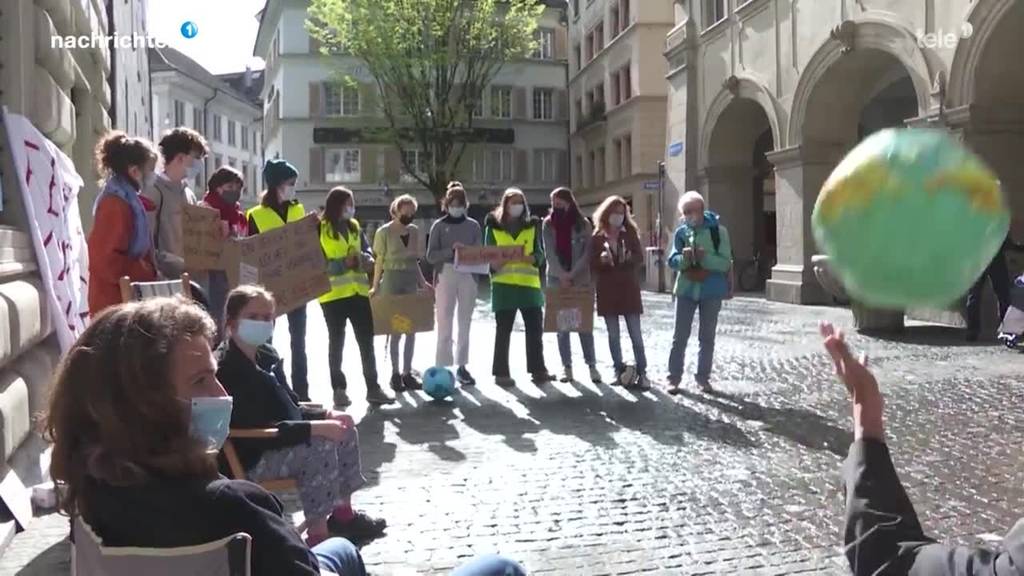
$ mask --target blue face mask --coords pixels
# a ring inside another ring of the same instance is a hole
[[[244,343],[254,347],[258,347],[269,341],[273,333],[274,325],[272,322],[247,319],[240,319],[238,326],[237,336]]]
[[[223,397],[199,397],[191,399],[190,428],[190,434],[205,444],[209,451],[219,451],[228,437],[233,404],[233,398],[229,396]]]

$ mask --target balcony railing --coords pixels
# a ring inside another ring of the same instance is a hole
[[[591,108],[588,114],[578,120],[577,125],[576,132],[582,131],[592,126],[602,123],[606,120],[606,104],[602,101],[595,101],[591,106]]]

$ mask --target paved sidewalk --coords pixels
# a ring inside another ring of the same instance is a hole
[[[400,405],[368,413],[362,402],[352,408],[359,423],[365,469],[371,485],[356,495],[355,505],[389,519],[389,535],[362,550],[373,574],[445,573],[463,558],[496,551],[519,559],[534,574],[747,574],[846,574],[841,551],[842,489],[837,472],[850,440],[847,401],[820,347],[816,322],[827,319],[849,328],[851,313],[835,308],[797,307],[741,298],[727,304],[720,322],[714,394],[688,393],[675,398],[658,391],[640,394],[591,383],[557,384],[538,389],[520,372],[521,387],[507,392],[488,382],[494,323],[486,309],[477,310],[471,368],[484,382],[476,389],[462,389],[452,403],[431,403],[423,394],[405,394]],[[854,346],[869,353],[887,398],[887,429],[897,466],[927,530],[936,537],[964,543],[990,542],[1015,523],[1024,499],[1024,423],[1018,407],[1024,404],[1024,356],[993,346],[966,346],[957,330],[913,325],[898,341],[853,337]],[[67,575],[66,520],[51,513],[18,537],[0,563],[0,574]],[[668,296],[648,295],[643,325],[654,377],[663,379],[671,335],[672,311]],[[308,339],[314,400],[330,400],[326,374],[326,332],[317,306],[312,305]],[[422,370],[433,363],[433,334],[420,336],[415,365]],[[603,322],[598,322],[597,345],[606,375],[610,370]],[[546,359],[552,373],[560,368],[553,336],[546,336]],[[357,401],[363,389],[358,369],[349,369],[350,392]],[[354,339],[350,338],[344,365],[359,366]],[[525,358],[521,333],[513,338],[512,359]],[[276,342],[287,351],[287,328],[280,323]],[[377,347],[381,374],[389,374],[380,338]],[[696,342],[686,362],[692,375]]]

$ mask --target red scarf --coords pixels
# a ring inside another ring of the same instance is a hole
[[[552,224],[555,230],[556,244],[556,253],[564,268],[571,269],[573,265],[572,234],[577,221],[577,216],[575,211],[570,209],[565,211],[560,214],[556,212],[552,214]]]
[[[248,236],[248,225],[246,217],[242,212],[238,203],[230,205],[218,194],[208,190],[202,201],[219,211],[221,219],[229,224],[232,236],[243,237]]]

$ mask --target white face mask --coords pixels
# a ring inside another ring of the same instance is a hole
[[[281,193],[281,201],[288,202],[294,200],[296,196],[295,187],[291,185],[287,185],[282,188]]]
[[[609,223],[615,228],[621,228],[624,222],[624,215],[619,213],[614,213],[609,215]]]
[[[466,208],[462,206],[450,206],[448,209],[448,214],[455,218],[460,218],[465,216],[466,212]]]
[[[521,217],[524,211],[525,207],[523,204],[509,204],[508,209],[509,215],[514,218],[518,218]]]
[[[344,208],[342,215],[342,218],[346,220],[350,220],[354,218],[355,214],[355,208],[351,206]]]
[[[192,179],[196,178],[199,174],[201,170],[202,166],[202,161],[193,158],[193,162],[187,170],[186,179]]]

